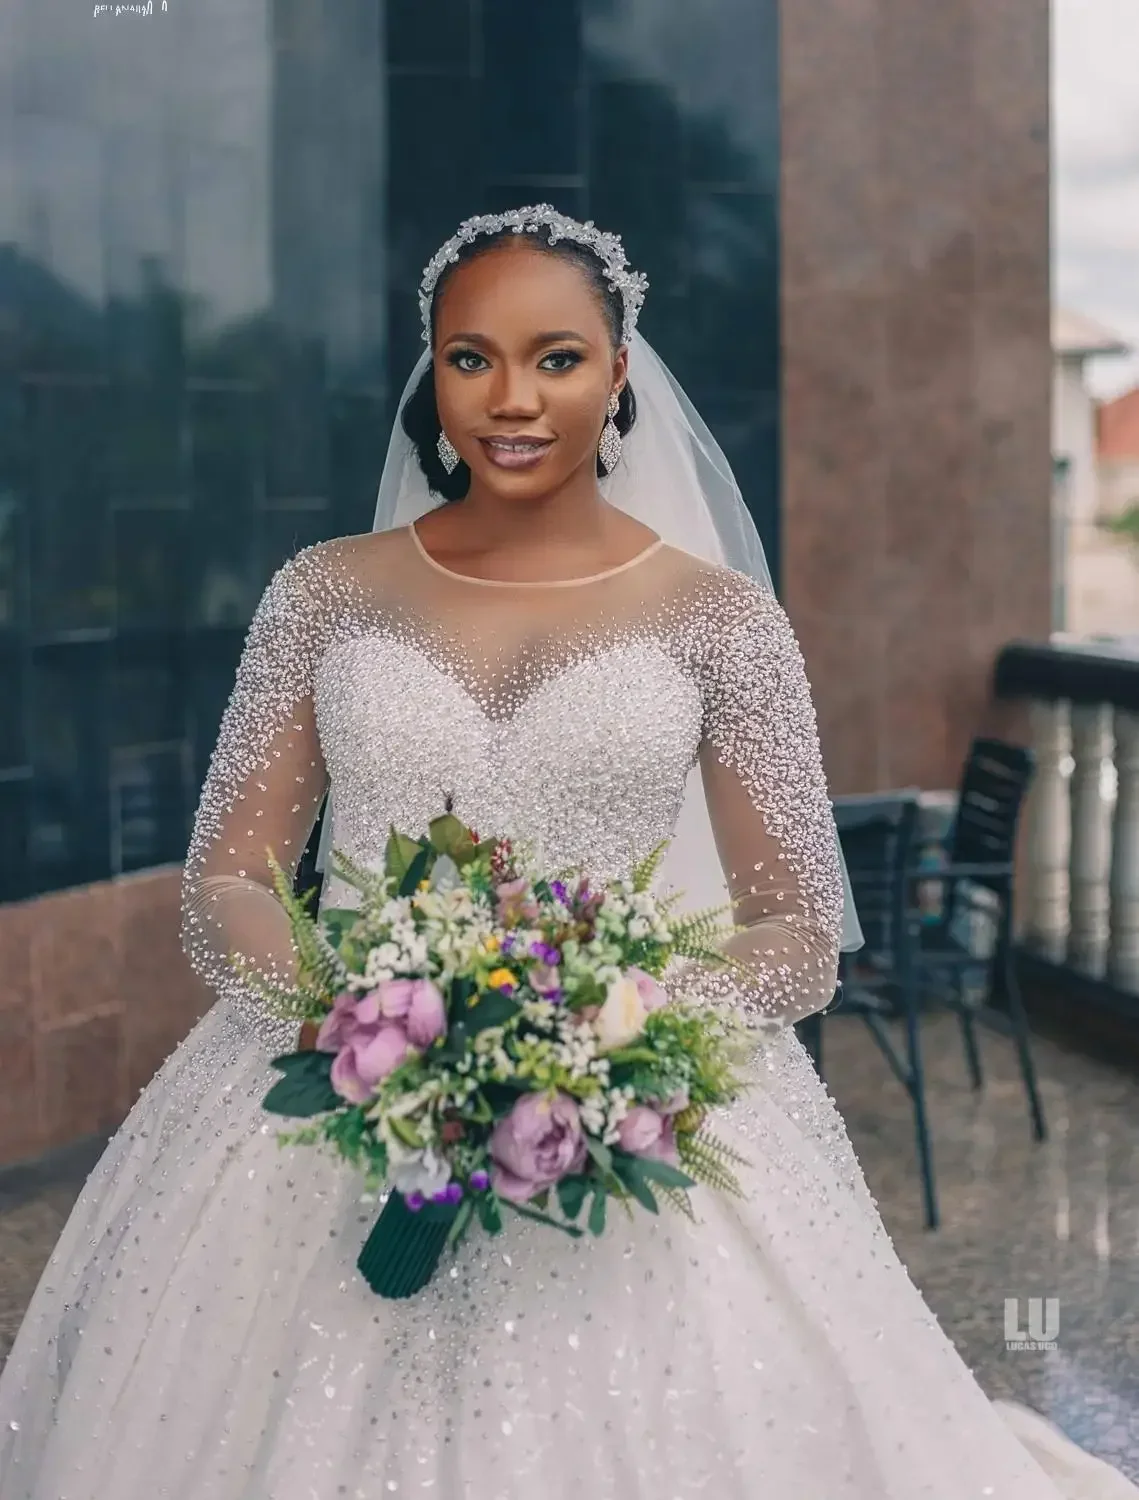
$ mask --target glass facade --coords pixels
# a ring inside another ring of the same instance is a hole
[[[700,10],[668,0],[155,0],[142,6],[8,0],[0,38],[0,899],[12,899],[179,859],[249,615],[270,573],[300,545],[368,526],[395,402],[420,346],[415,289],[422,264],[465,215],[539,199],[618,230],[652,285],[642,324],[726,446],[776,565],[778,561],[778,0],[706,0]]]

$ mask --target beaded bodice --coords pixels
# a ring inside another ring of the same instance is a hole
[[[826,1003],[832,993],[843,896],[812,710],[798,647],[778,603],[750,579],[657,542],[624,566],[562,584],[499,583],[452,574],[428,556],[412,527],[328,543],[298,554],[272,580],[254,618],[200,804],[186,869],[183,932],[190,959],[227,1001],[255,1018],[258,1005],[228,960],[236,951],[268,978],[286,978],[293,962],[283,914],[270,888],[265,851],[295,869],[326,791],[331,789],[333,844],[366,864],[380,856],[391,825],[418,834],[448,801],[458,816],[481,832],[513,835],[536,845],[547,867],[578,865],[599,876],[620,874],[672,832],[691,776],[702,778],[715,839],[741,931],[732,950],[754,967],[742,998],[758,1013],[782,1024]],[[323,904],[343,904],[349,893],[331,878]],[[261,1022],[269,1041],[285,1040],[280,1028]]]

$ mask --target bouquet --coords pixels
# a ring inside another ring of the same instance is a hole
[[[419,839],[391,829],[381,870],[366,868],[337,853],[332,868],[360,897],[354,909],[331,909],[314,919],[277,863],[271,860],[278,896],[288,913],[298,964],[292,989],[259,988],[276,1013],[316,1027],[315,1048],[277,1057],[272,1066],[282,1075],[263,1100],[267,1112],[306,1122],[279,1136],[283,1144],[323,1145],[366,1174],[367,1190],[388,1189],[386,1202],[356,1264],[372,1289],[387,1298],[409,1296],[426,1285],[444,1253],[477,1224],[491,1236],[501,1231],[506,1213],[521,1214],[572,1236],[603,1233],[610,1204],[657,1213],[661,1201],[692,1217],[689,1190],[699,1182],[735,1194],[740,1157],[706,1125],[707,1111],[738,1097],[743,1038],[728,1012],[670,995],[660,980],[673,957],[722,964],[720,908],[675,917],[676,897],[649,890],[667,840],[624,878],[595,888],[583,873],[546,876],[505,839],[483,838],[447,812]]]

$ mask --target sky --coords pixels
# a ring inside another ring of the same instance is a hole
[[[1139,0],[1053,0],[1053,148],[1054,284],[1057,301],[1094,319],[1139,348]],[[1139,351],[1133,359],[1102,359],[1091,364],[1088,381],[1099,394],[1110,396],[1139,383]]]

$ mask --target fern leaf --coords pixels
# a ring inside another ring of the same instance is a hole
[[[664,839],[633,867],[631,876],[634,892],[641,893],[647,891],[655,878],[671,839]]]
[[[681,1189],[654,1184],[654,1191],[658,1197],[676,1211],[680,1213],[694,1223],[697,1221],[688,1192]]]
[[[386,873],[370,870],[341,851],[333,850],[330,867],[333,874],[363,895],[367,903],[381,905],[388,900],[391,894],[392,883]]]
[[[694,1135],[679,1134],[676,1139],[681,1164],[692,1177],[710,1187],[737,1197],[744,1197],[744,1192],[732,1167],[736,1165],[747,1166],[747,1160],[709,1131],[703,1130]]]
[[[269,865],[273,875],[275,891],[289,919],[292,938],[297,957],[298,988],[317,990],[328,999],[347,984],[348,970],[308,909],[311,894],[297,898],[290,878],[270,852]]]
[[[253,965],[239,955],[230,955],[230,963],[247,988],[261,1000],[271,1014],[281,1019],[301,1021],[322,1019],[327,1013],[327,1004],[322,992],[303,985],[287,988],[266,980]]]

